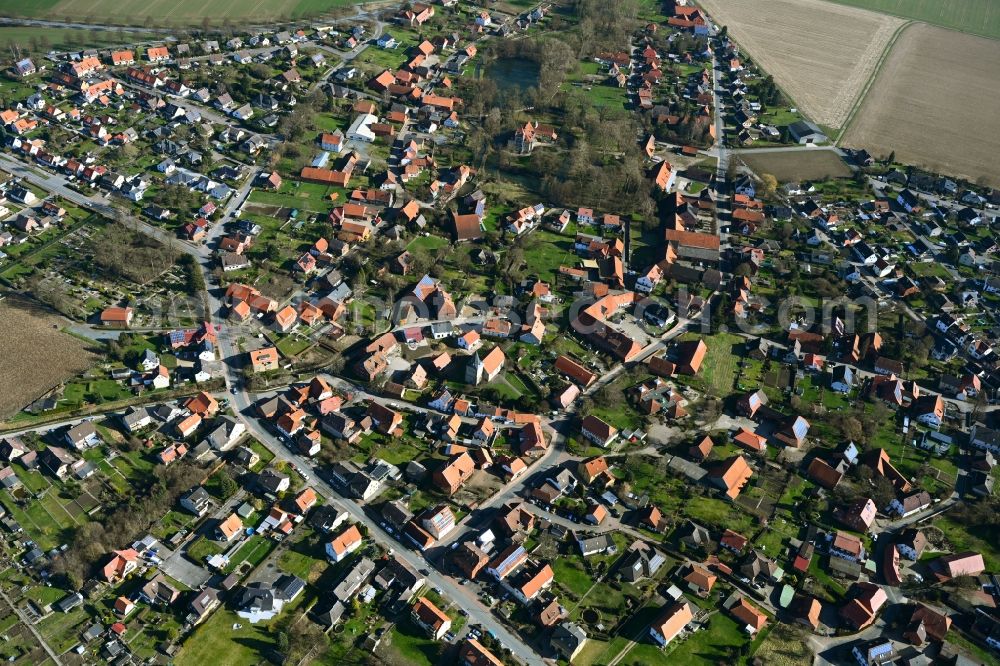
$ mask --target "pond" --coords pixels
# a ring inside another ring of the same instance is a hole
[[[486,76],[494,80],[499,90],[511,90],[515,89],[526,90],[532,87],[537,87],[539,81],[540,69],[539,64],[532,60],[524,58],[513,57],[498,59],[489,64],[486,69]]]

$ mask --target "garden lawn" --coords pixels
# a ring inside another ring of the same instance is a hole
[[[557,557],[551,563],[555,580],[559,584],[563,585],[578,597],[582,597],[595,583],[587,572],[583,570],[576,558],[570,557]]]
[[[727,614],[721,612],[711,615],[708,628],[696,632],[685,639],[674,644],[672,650],[668,647],[665,661],[653,662],[648,660],[653,656],[648,649],[652,646],[639,646],[647,648],[630,653],[631,663],[636,664],[658,663],[685,664],[726,662],[730,656],[727,648],[739,646],[749,642],[749,638],[736,621]],[[658,653],[658,649],[652,648]]]
[[[700,336],[692,332],[681,337],[682,341],[695,340],[701,337],[705,342],[708,349],[698,374],[691,380],[692,384],[699,385],[707,391],[718,397],[728,396],[732,391],[738,368],[738,354],[744,340],[739,336],[728,333],[719,333],[709,336]]]
[[[427,637],[423,631],[414,625],[408,616],[391,630],[389,650],[399,656],[398,663],[404,663],[410,666],[432,666],[439,663],[441,644]]]
[[[240,618],[232,611],[221,609],[216,612],[186,640],[175,661],[178,666],[199,666],[210,663],[214,666],[256,666],[261,663],[262,655],[276,646],[276,633],[269,629],[268,623],[251,624]],[[232,629],[237,624],[242,625],[240,629]]]
[[[982,553],[987,571],[996,571],[1000,566],[1000,535],[996,530],[983,526],[959,524],[947,513],[935,518],[932,524],[941,530],[952,544],[955,552],[974,551]]]
[[[573,239],[543,229],[539,229],[530,233],[524,242],[524,257],[529,273],[537,276],[540,280],[554,283],[558,274],[559,265],[565,265],[571,266],[575,265],[577,257],[572,248],[573,244]]]
[[[243,563],[246,562],[254,567],[264,560],[276,545],[275,541],[261,535],[255,534],[247,539],[239,549],[233,556],[226,570],[229,572],[233,571]]]
[[[222,553],[223,549],[214,542],[204,537],[201,537],[188,547],[187,552],[188,557],[199,564],[203,564],[207,558],[213,555]]]

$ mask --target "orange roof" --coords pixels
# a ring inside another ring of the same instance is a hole
[[[456,488],[462,484],[473,473],[475,466],[473,459],[466,453],[464,452],[439,471],[440,475],[451,488]]]
[[[445,623],[450,622],[450,618],[444,613],[432,602],[425,597],[420,597],[414,607],[413,611],[420,619],[424,623],[436,629]]]
[[[279,358],[276,348],[272,347],[267,347],[249,352],[249,357],[253,365],[265,365],[277,363]]]
[[[200,414],[194,413],[185,418],[176,425],[177,430],[182,433],[186,433],[191,431],[201,423],[202,418]]]
[[[699,339],[696,344],[684,343],[683,350],[686,357],[679,359],[679,365],[682,372],[693,374],[697,374],[708,350],[708,348],[704,340]]]
[[[767,616],[753,605],[748,602],[745,598],[741,597],[738,602],[730,608],[730,613],[745,625],[750,626],[757,632],[764,627],[767,621]]]
[[[290,304],[275,314],[275,319],[278,324],[284,327],[293,323],[297,318],[297,314],[294,308]]]
[[[666,242],[673,242],[683,246],[718,250],[720,247],[720,240],[718,235],[669,229],[665,233]]]
[[[230,539],[243,529],[243,523],[239,516],[235,513],[228,516],[225,520],[221,522],[218,528],[221,533],[228,539]]]
[[[606,422],[602,419],[593,415],[588,415],[581,423],[581,429],[586,431],[594,435],[602,440],[607,440],[614,436],[618,431],[616,427]]]
[[[460,663],[470,666],[504,666],[502,661],[484,647],[475,639],[467,639],[464,644],[459,654]]]
[[[553,571],[549,564],[545,564],[537,573],[521,586],[520,591],[525,598],[530,599],[534,597],[539,591],[552,582],[554,578]]]
[[[300,179],[310,181],[322,183],[327,183],[346,187],[350,179],[350,173],[322,168],[310,167],[303,167],[300,173]]]
[[[352,546],[362,540],[362,536],[356,525],[352,525],[330,542],[330,546],[335,553],[339,555],[343,554]]]
[[[726,488],[726,494],[731,498],[735,499],[741,492],[742,488],[752,475],[752,471],[746,460],[741,456],[734,456],[725,462],[711,474],[713,477],[721,479]]]
[[[711,590],[717,580],[717,576],[711,573],[705,568],[698,565],[692,565],[691,571],[684,577],[684,580],[707,592]]]
[[[607,516],[608,512],[606,508],[601,504],[594,504],[591,509],[589,515],[593,517],[595,522],[598,524],[602,523]]]
[[[561,355],[556,359],[555,366],[556,370],[568,376],[585,387],[590,385],[596,379],[596,375],[587,369],[581,364],[565,355]]]
[[[453,212],[453,222],[455,230],[455,236],[458,241],[477,239],[483,234],[480,218],[474,214],[460,214]]]
[[[490,375],[495,374],[503,365],[505,360],[505,356],[502,350],[498,347],[494,347],[494,349],[484,357],[482,363],[485,371]]]
[[[452,110],[456,102],[456,99],[451,97],[444,97],[432,94],[428,94],[423,97],[423,103],[428,105]]]
[[[411,200],[400,209],[400,211],[407,219],[412,221],[419,214],[420,208],[416,200]]]
[[[344,137],[340,134],[322,133],[320,139],[320,143],[324,145],[340,145],[343,141]]]
[[[734,441],[742,446],[756,452],[764,451],[766,440],[767,439],[743,427],[737,433],[734,437]]]
[[[161,58],[168,58],[170,54],[168,48],[162,46],[160,47],[152,47],[147,50],[147,57],[151,60]]]
[[[300,511],[305,512],[315,504],[317,500],[317,496],[315,492],[311,487],[307,487],[298,494],[295,499],[295,503]]]
[[[184,405],[191,412],[204,415],[207,414],[213,414],[217,412],[219,407],[218,403],[213,396],[203,391],[198,394],[187,401]]]
[[[392,73],[386,70],[373,79],[374,81],[383,87],[387,87],[395,82],[395,77]]]
[[[676,603],[665,609],[663,613],[652,623],[651,628],[661,635],[668,642],[674,638],[694,618],[690,607],[687,602]]]
[[[602,455],[582,462],[583,469],[586,471],[586,474],[593,478],[605,472],[609,469],[606,459]]]
[[[233,307],[233,312],[237,315],[242,319],[246,319],[250,314],[250,306],[245,302],[247,301],[239,300]]]
[[[132,308],[128,307],[109,307],[102,311],[100,318],[102,322],[128,322],[132,315]]]

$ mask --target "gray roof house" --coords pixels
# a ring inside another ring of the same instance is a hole
[[[578,625],[572,622],[564,622],[556,627],[550,639],[551,646],[562,656],[568,661],[572,661],[573,659],[582,649],[587,639],[585,631]]]
[[[818,126],[808,121],[802,120],[791,124],[788,128],[789,137],[794,141],[801,144],[816,143],[821,143],[829,141],[829,139]]]

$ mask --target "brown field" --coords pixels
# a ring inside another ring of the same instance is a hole
[[[829,150],[803,148],[795,151],[768,152],[764,151],[753,153],[738,155],[738,159],[742,161],[758,175],[768,173],[774,175],[780,183],[791,181],[821,179],[828,177],[846,177],[851,175],[851,170],[837,154]]]
[[[0,385],[4,390],[0,392],[0,419],[8,418],[61,382],[82,372],[92,365],[96,357],[87,348],[86,343],[62,332],[63,320],[28,306],[23,307],[8,300],[0,303]]]
[[[858,97],[873,73],[882,54],[897,28],[905,22],[895,17],[818,0],[699,0],[718,25],[728,25],[729,32],[737,42],[778,84],[802,111],[815,122],[833,128],[840,128]]]
[[[915,24],[906,28],[896,43],[842,139],[844,146],[867,148],[873,155],[886,155],[895,149],[897,160],[993,186],[1000,186],[1000,166],[996,157],[1000,150],[1000,42],[924,24]]]

